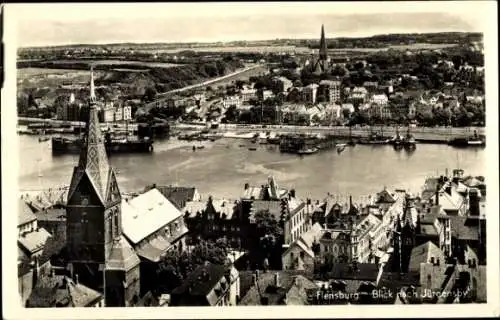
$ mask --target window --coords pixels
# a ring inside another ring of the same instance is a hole
[[[115,237],[118,237],[119,235],[119,220],[118,213],[116,210],[114,213],[114,232],[113,232]]]
[[[107,227],[108,237],[109,241],[112,241],[113,237],[113,220],[111,215],[108,219],[108,229]]]

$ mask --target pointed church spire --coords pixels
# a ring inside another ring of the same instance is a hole
[[[328,64],[328,60],[327,49],[325,33],[324,29],[324,25],[322,25],[321,30],[321,35],[319,49],[319,55],[318,59],[314,65],[312,71],[317,74],[320,74],[326,71],[328,67],[327,64]]]
[[[325,62],[327,59],[327,49],[326,40],[325,36],[324,25],[322,25],[321,30],[320,48],[319,55],[320,60],[324,60]]]
[[[78,165],[73,174],[68,195],[69,200],[85,173],[103,204],[107,203],[108,199],[107,193],[111,192],[120,194],[117,190],[108,190],[108,183],[111,179],[115,180],[114,173],[109,164],[105,148],[103,135],[101,131],[98,116],[98,112],[95,106],[96,102],[94,87],[93,70],[91,69],[89,109],[89,118],[86,127]]]
[[[90,95],[89,99],[90,105],[95,105],[96,101],[95,91],[94,78],[93,70],[93,66],[91,66],[91,71],[90,69],[91,74],[90,85]]]

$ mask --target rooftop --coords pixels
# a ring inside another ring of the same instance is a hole
[[[413,248],[411,252],[411,256],[409,266],[409,270],[414,271],[420,270],[420,263],[428,263],[432,257],[436,259],[439,258],[443,258],[443,253],[435,244],[430,241]],[[442,260],[441,263],[445,263]]]
[[[122,217],[123,233],[132,243],[136,244],[145,238],[166,225],[171,222],[182,216],[182,213],[166,198],[156,189],[152,189],[128,201],[122,200]]]
[[[195,196],[196,191],[196,187],[188,187],[166,186],[155,186],[160,192],[165,197],[170,201],[180,210],[185,207],[186,203],[189,201],[193,201]]]
[[[171,292],[171,296],[181,296],[176,304],[177,305],[185,305],[183,296],[196,296],[201,297],[205,300],[206,299],[209,305],[215,305],[216,302],[209,295],[217,284],[220,282],[226,271],[227,267],[223,265],[213,264],[208,262],[196,268],[180,286],[176,288]]]
[[[55,275],[48,275],[50,276],[41,277],[31,294],[28,301],[28,305],[31,307],[85,307],[90,306],[103,297],[100,293],[85,286],[65,276]]]
[[[42,249],[46,243],[47,239],[51,237],[50,233],[43,228],[39,228],[38,230],[27,233],[22,236],[18,238],[18,244],[26,251],[30,254],[32,254]]]
[[[242,299],[239,304],[249,306],[262,305],[261,297],[267,298],[267,305],[280,305],[286,303],[295,304],[303,300],[304,296],[300,291],[304,288],[314,288],[315,284],[310,280],[310,276],[303,271],[285,270],[273,271],[259,272],[257,283],[258,283],[258,288],[253,282],[254,271],[240,271],[240,290]],[[295,278],[301,278],[297,281],[298,285],[298,292],[291,290],[295,283]],[[276,287],[276,274],[278,277],[279,287]],[[286,299],[288,293],[290,293],[289,299]]]
[[[380,267],[378,264],[370,263],[344,264],[340,263],[334,265],[332,271],[327,274],[328,279],[346,280],[350,279],[351,280],[376,281],[377,279]]]
[[[19,199],[18,202],[18,226],[22,226],[23,225],[31,222],[37,219],[36,215],[33,212],[33,211],[23,199]]]
[[[66,209],[62,208],[49,208],[44,210],[36,212],[35,214],[38,221],[65,221],[66,217]]]

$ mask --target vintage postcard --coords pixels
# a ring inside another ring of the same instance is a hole
[[[3,42],[6,62],[2,96],[3,288],[4,316],[8,319],[189,318],[348,317],[455,316],[499,315],[498,276],[498,68],[496,3],[487,1],[395,2],[125,3],[31,4],[3,6]]]

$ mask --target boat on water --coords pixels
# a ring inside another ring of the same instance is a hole
[[[108,155],[120,153],[151,153],[153,150],[153,140],[148,138],[141,138],[131,139],[127,137],[123,138],[111,137],[109,133],[106,133],[105,144],[105,148]],[[54,155],[67,154],[78,154],[83,146],[83,138],[54,137],[51,139],[52,145],[52,152]]]
[[[385,145],[390,143],[391,141],[391,139],[384,136],[378,133],[372,132],[369,137],[365,139],[361,139],[358,143],[362,144],[373,145]]]
[[[411,150],[416,148],[416,141],[414,137],[411,133],[410,130],[410,128],[408,128],[407,134],[405,138],[403,139],[402,143],[404,148],[408,150]]]
[[[267,139],[266,139],[268,144],[279,145],[281,140],[280,137],[267,137]]]
[[[249,147],[248,150],[251,151],[256,151],[257,149],[257,147]]]
[[[316,147],[310,147],[312,148],[307,148],[299,149],[297,152],[297,154],[302,155],[309,155],[317,153],[320,150]]]
[[[344,151],[347,145],[346,143],[341,143],[343,144],[338,144],[336,145],[337,149],[337,151],[339,154]]]
[[[46,136],[42,137],[39,137],[38,141],[40,142],[44,142],[50,140],[50,138]]]
[[[396,128],[396,132],[395,136],[391,139],[390,143],[393,145],[394,149],[399,150],[403,148],[404,139],[403,138],[400,134],[399,132],[399,128]]]
[[[448,142],[449,145],[457,147],[484,147],[486,144],[485,138],[478,135],[476,131],[475,131],[473,136],[469,137],[461,137],[453,139]]]

